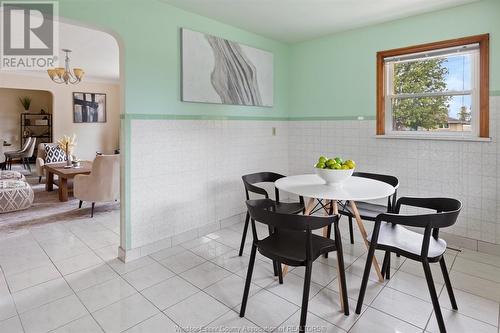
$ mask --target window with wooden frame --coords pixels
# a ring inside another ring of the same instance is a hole
[[[468,139],[489,137],[489,34],[480,35],[378,52],[377,57],[377,135],[423,138],[447,138]]]

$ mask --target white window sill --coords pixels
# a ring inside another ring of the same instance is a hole
[[[375,135],[374,137],[377,139],[392,139],[415,140],[425,140],[448,141],[455,141],[476,142],[491,142],[492,140],[489,136],[488,138],[476,137],[471,137],[449,136],[444,136],[422,135],[394,135],[388,134],[390,135]]]

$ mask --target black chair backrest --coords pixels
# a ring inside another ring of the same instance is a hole
[[[359,172],[355,172],[354,171],[353,176],[367,178],[377,180],[388,184],[396,188],[399,186],[399,181],[397,177],[389,175],[379,174],[373,173]]]
[[[437,213],[414,215],[413,216],[425,217],[429,222],[431,228],[442,228],[451,226],[455,223],[462,208],[462,204],[459,200],[451,198],[436,197],[432,198],[403,197],[398,200],[395,209],[395,211],[398,215],[402,206],[408,206],[433,210]]]
[[[304,237],[306,246],[304,250],[306,254],[306,259],[310,261],[312,254],[312,230],[320,229],[333,223],[338,223],[339,217],[338,215],[319,217],[321,216],[302,215],[278,213],[275,208],[277,203],[272,200],[267,198],[266,199],[252,200],[247,200],[246,202],[247,208],[251,218],[252,231],[254,242],[259,242],[255,225],[255,221],[265,224],[272,227],[273,233],[278,233],[283,230],[300,234]]]
[[[265,196],[265,198],[270,198],[266,190],[260,187],[254,185],[255,183],[270,182],[274,182],[279,179],[286,176],[272,172],[258,172],[260,173],[255,173],[242,176],[242,179],[245,187],[246,197],[249,201],[249,192],[260,194]],[[278,189],[275,190],[276,201],[279,202],[279,193]]]
[[[453,225],[457,219],[462,207],[462,203],[458,200],[450,198],[427,198],[401,197],[397,202],[395,209],[395,213],[384,213],[377,216],[372,240],[378,238],[378,231],[380,227],[380,222],[384,221],[390,223],[413,227],[425,228],[423,241],[422,245],[421,256],[426,257],[428,252],[431,233],[436,240],[439,235],[439,229]],[[403,215],[399,214],[401,206],[409,206],[419,208],[430,209],[437,212],[433,213],[410,215]]]
[[[258,199],[256,200],[247,200],[246,203],[251,218],[256,221],[278,229],[294,231],[309,231],[319,229],[334,223],[338,217],[337,215],[327,216],[321,216],[303,215],[279,213],[275,211],[276,203],[270,199]]]
[[[394,211],[393,210],[396,204],[397,194],[397,190],[399,186],[399,182],[398,178],[394,176],[381,174],[361,172],[355,172],[354,171],[353,176],[372,179],[380,181],[388,184],[394,187],[395,191],[391,198],[389,196],[387,203],[388,212]]]

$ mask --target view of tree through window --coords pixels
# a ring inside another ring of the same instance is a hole
[[[389,86],[391,89],[390,100],[392,112],[392,131],[403,131],[470,132],[472,117],[472,53],[457,53],[433,57],[424,57],[399,61],[389,62],[388,72],[392,81]]]

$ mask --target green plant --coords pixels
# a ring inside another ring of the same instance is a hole
[[[19,99],[25,111],[29,110],[30,105],[32,100],[30,97],[26,96],[22,97],[19,98]]]

